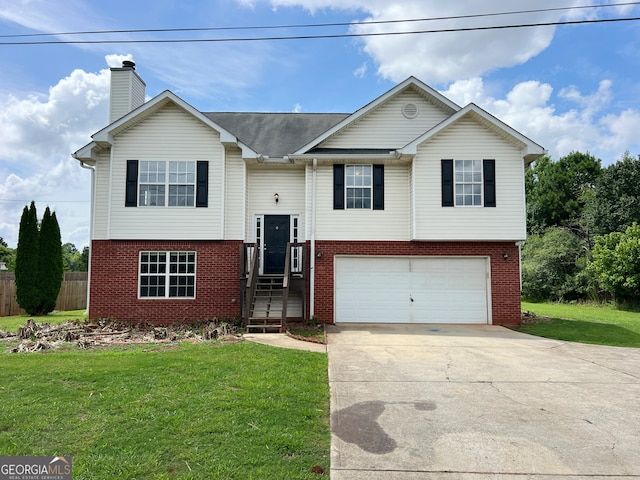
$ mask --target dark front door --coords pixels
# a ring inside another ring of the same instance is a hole
[[[280,274],[284,273],[284,267],[286,251],[286,246],[290,239],[290,217],[287,215],[265,215],[264,220],[265,228],[264,241],[264,269],[263,273],[267,275]]]

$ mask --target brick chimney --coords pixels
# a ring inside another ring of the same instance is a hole
[[[124,60],[121,68],[111,68],[109,123],[112,123],[144,103],[145,99],[145,92],[146,84],[135,71],[135,65],[134,61]]]

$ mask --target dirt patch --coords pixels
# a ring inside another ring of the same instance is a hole
[[[18,345],[10,348],[9,352],[14,353],[42,351],[61,347],[72,343],[81,349],[91,348],[96,346],[136,344],[169,344],[182,341],[189,341],[194,343],[228,338],[233,340],[237,335],[237,328],[233,325],[216,319],[190,325],[175,325],[164,327],[159,327],[139,325],[132,325],[110,320],[100,320],[96,322],[89,322],[71,321],[56,325],[35,322],[30,318],[25,324],[19,328],[17,333],[0,332],[0,338],[22,341]]]
[[[521,319],[522,318],[521,325],[528,325],[543,322],[547,322],[551,320],[551,317],[541,316],[537,315],[532,312],[526,311],[522,313]]]

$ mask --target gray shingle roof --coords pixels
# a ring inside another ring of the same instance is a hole
[[[238,138],[242,142],[258,153],[273,158],[280,158],[286,155],[291,154],[349,116],[349,114],[339,113],[255,113],[233,112],[203,112],[203,114]]]

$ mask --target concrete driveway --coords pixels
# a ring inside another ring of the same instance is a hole
[[[331,427],[332,431],[331,480],[506,479],[597,479],[640,478],[640,349],[583,345],[532,337],[495,326],[407,325],[359,325],[330,325],[328,332],[329,375],[331,393]]]

